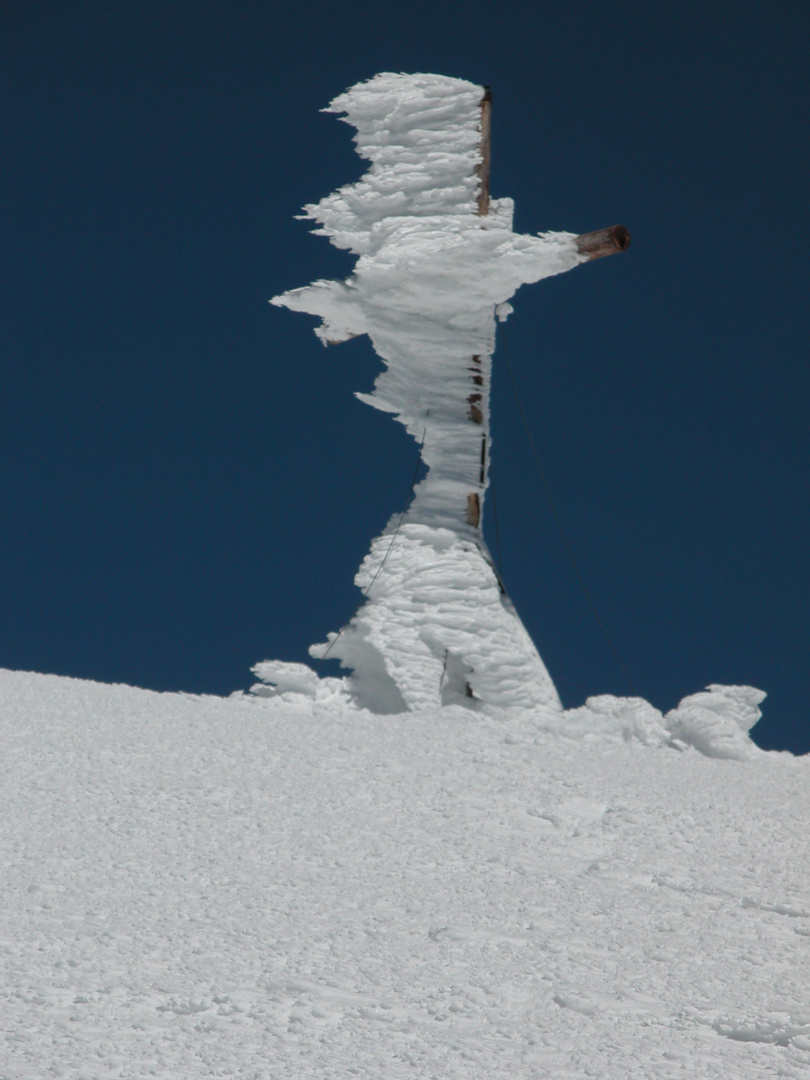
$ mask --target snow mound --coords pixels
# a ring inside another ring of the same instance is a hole
[[[705,691],[683,698],[676,709],[664,714],[645,700],[637,697],[625,698],[603,695],[588,698],[584,706],[566,711],[563,725],[554,728],[574,738],[589,735],[620,736],[628,742],[636,741],[648,746],[669,746],[679,749],[693,748],[708,757],[747,760],[763,753],[750,738],[749,732],[762,715],[758,706],[767,695],[764,691],[749,686],[727,686],[712,684]]]
[[[637,697],[618,697],[608,694],[588,697],[584,705],[565,712],[565,726],[566,734],[581,736],[592,733],[613,735],[629,742],[634,740],[648,746],[661,746],[669,743],[669,735],[661,712],[644,699]]]
[[[747,759],[761,752],[747,734],[762,716],[759,706],[767,695],[764,691],[748,686],[725,686],[712,684],[703,691],[682,699],[677,708],[666,714],[665,721],[673,739],[694,747],[709,757]]]
[[[414,609],[409,620],[398,620],[397,655],[401,655],[404,674],[396,681],[388,676],[373,645],[376,618],[382,619],[378,634],[385,634],[386,599],[375,604],[368,619],[354,623],[325,644],[311,647],[313,657],[328,654],[354,669],[353,679],[320,678],[308,665],[265,660],[252,668],[261,681],[250,689],[259,697],[307,698],[321,702],[340,701],[347,708],[384,715],[428,708],[435,703],[435,683],[440,685],[440,704],[479,710],[487,700],[486,714],[520,716],[528,725],[575,740],[597,739],[684,750],[693,749],[707,757],[747,761],[763,754],[748,734],[763,714],[759,707],[767,693],[752,687],[711,684],[705,691],[687,696],[666,715],[641,697],[589,696],[584,705],[562,712],[556,693],[544,701],[536,701],[537,681],[520,682],[526,665],[515,641],[508,638],[518,624],[508,619],[500,626],[482,627],[475,613],[481,581],[476,578],[467,598],[471,612],[457,611],[457,593],[430,581],[429,573],[414,593],[430,605],[430,614]],[[435,645],[444,628],[457,646],[452,653]],[[394,579],[389,585],[387,603],[400,604],[402,593]],[[427,686],[411,681],[412,671],[429,671]],[[477,667],[468,667],[458,659],[460,655],[476,655]],[[420,653],[420,662],[408,673],[408,656]],[[486,681],[490,670],[494,671],[492,687]],[[491,707],[491,697],[501,697],[498,705]],[[399,686],[405,686],[407,696],[400,693]],[[498,638],[506,640],[499,650]]]

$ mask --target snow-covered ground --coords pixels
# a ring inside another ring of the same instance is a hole
[[[727,760],[651,741],[597,708],[569,714],[456,707],[379,716],[354,708],[324,684],[319,699],[300,695],[200,698],[23,673],[1,672],[2,832],[2,1078],[374,1078],[720,1078],[806,1077],[810,1072],[810,759],[755,752],[746,760]]]

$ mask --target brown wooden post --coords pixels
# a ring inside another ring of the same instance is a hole
[[[627,229],[621,224],[577,236],[575,241],[579,251],[587,256],[589,261],[624,251],[630,246],[630,235]]]
[[[488,216],[490,200],[489,194],[491,154],[491,118],[492,98],[491,89],[487,86],[480,104],[481,112],[481,141],[480,146],[481,160],[476,170],[480,184],[477,202],[477,216]],[[466,400],[469,406],[468,417],[472,423],[483,424],[486,407],[486,393],[480,356],[475,354],[472,358],[472,381],[475,388]],[[479,492],[468,494],[466,516],[468,524],[475,528],[480,528],[482,499]],[[483,492],[486,475],[486,432],[482,432],[480,483]]]
[[[492,95],[489,87],[485,87],[485,94],[480,103],[481,111],[481,161],[476,170],[480,183],[477,212],[479,216],[486,216],[489,211],[490,165],[491,155],[491,119]]]

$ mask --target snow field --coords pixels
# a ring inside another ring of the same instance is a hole
[[[289,1077],[447,1078],[804,1077],[810,1068],[810,898],[807,841],[809,759],[762,753],[741,762],[627,740],[594,711],[564,732],[558,713],[447,708],[376,717],[327,696],[200,698],[4,671],[1,675],[3,873],[0,901],[4,1042],[0,1077]]]

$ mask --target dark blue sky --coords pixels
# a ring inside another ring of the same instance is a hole
[[[637,691],[665,710],[709,682],[750,683],[769,691],[756,739],[766,746],[810,751],[810,576],[807,569],[810,383],[808,368],[808,146],[810,127],[810,10],[805,3],[504,2],[271,4],[260,2],[33,2],[0,7],[0,78],[3,140],[0,450],[0,665],[163,689],[224,693],[250,685],[249,666],[265,657],[305,661],[307,646],[348,620],[361,599],[351,580],[373,537],[404,503],[417,450],[397,424],[354,400],[352,390],[369,389],[378,365],[365,338],[325,351],[310,331],[313,320],[268,306],[270,296],[318,277],[345,277],[352,261],[292,218],[302,205],[361,175],[348,127],[317,111],[344,88],[381,70],[433,71],[491,84],[494,94],[492,193],[516,198],[516,229],[586,231],[622,221],[632,232],[630,252],[520,291],[502,335],[571,547]],[[568,707],[597,692],[631,692],[582,596],[547,508],[500,356],[495,358],[493,467],[504,579]]]

